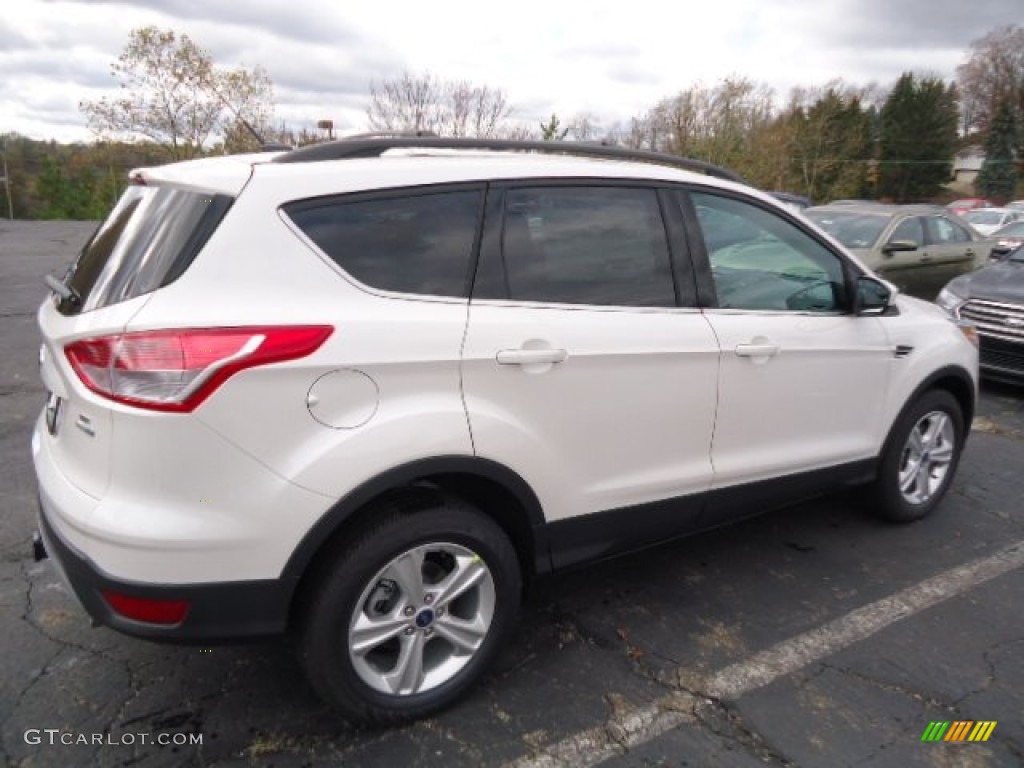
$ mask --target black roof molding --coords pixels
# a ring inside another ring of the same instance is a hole
[[[279,163],[314,162],[332,160],[377,157],[392,149],[461,149],[533,152],[645,162],[676,167],[744,184],[749,183],[731,170],[700,160],[645,150],[635,150],[600,143],[565,141],[540,141],[469,138],[444,138],[424,132],[411,134],[361,135],[303,147],[274,158],[272,162]]]

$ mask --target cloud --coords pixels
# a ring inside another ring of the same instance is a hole
[[[17,13],[5,13],[0,21],[0,96],[13,106],[0,111],[0,131],[45,127],[45,113],[31,118],[34,94],[63,89],[73,102],[117,87],[108,68],[125,46],[130,30],[149,24],[188,35],[225,67],[264,67],[274,84],[280,119],[309,122],[323,116],[362,130],[370,81],[430,72],[444,79],[463,79],[505,91],[522,120],[546,120],[553,111],[564,118],[586,110],[608,122],[627,121],[659,100],[699,82],[710,85],[731,74],[767,84],[782,97],[794,86],[816,87],[838,77],[855,86],[876,81],[887,87],[906,69],[953,78],[972,41],[994,27],[1020,19],[1021,0],[740,0],[700,5],[660,0],[523,0],[499,12],[474,0],[358,2],[331,0],[158,0],[18,0]]]
[[[0,17],[0,51],[7,52],[12,52],[20,50],[27,50],[33,48],[36,44],[27,36],[15,28],[11,24],[8,20]]]
[[[338,20],[336,15],[320,13],[316,8],[298,8],[293,4],[276,0],[242,0],[238,2],[213,2],[209,0],[162,0],[156,5],[150,0],[63,0],[64,4],[108,8],[115,11],[120,8],[129,13],[134,9],[150,12],[156,11],[168,19],[176,21],[199,21],[266,31],[271,29],[277,37],[303,42],[319,42],[343,45],[354,40],[356,33]]]
[[[840,12],[827,15],[822,26],[829,39],[840,45],[849,45],[867,53],[874,50],[880,55],[892,51],[923,51],[952,48],[966,50],[970,42],[980,37],[995,26],[1021,21],[1024,17],[1024,8],[1020,0],[913,0],[844,0]]]
[[[653,73],[647,70],[643,70],[639,68],[626,65],[609,68],[606,72],[609,78],[616,82],[631,85],[655,85],[659,82],[659,78]]]
[[[0,89],[25,93],[26,98],[31,98],[33,89],[28,87],[34,79],[52,84],[61,82],[65,91],[68,87],[109,87],[115,83],[109,72],[109,63],[99,57],[84,51],[69,51],[62,57],[56,58],[43,49],[23,49],[14,53],[0,52],[0,71],[4,72],[4,76],[0,81]]]

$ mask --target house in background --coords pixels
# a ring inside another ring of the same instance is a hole
[[[984,148],[980,145],[970,145],[963,148],[955,155],[952,170],[952,181],[947,185],[950,189],[959,194],[974,196],[974,183],[985,159]]]

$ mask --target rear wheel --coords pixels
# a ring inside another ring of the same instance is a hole
[[[946,391],[934,390],[925,394],[902,413],[893,430],[883,456],[870,501],[874,514],[894,522],[911,522],[925,517],[937,506],[948,489],[958,465],[964,440],[963,412],[955,398]]]
[[[387,506],[380,507],[372,523],[331,556],[331,564],[316,583],[304,617],[299,654],[311,684],[325,700],[356,721],[390,724],[425,716],[455,701],[483,674],[515,616],[521,585],[517,558],[508,537],[496,523],[463,502],[446,500],[416,512],[400,512]]]

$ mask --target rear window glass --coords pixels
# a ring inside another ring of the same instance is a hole
[[[370,287],[396,292],[456,297],[467,297],[473,250],[479,224],[483,198],[482,189],[460,189],[437,192],[353,198],[345,197],[298,202],[285,206],[284,210],[291,219],[326,255],[357,280]]]
[[[64,281],[77,296],[75,302],[64,298],[58,306],[63,314],[75,314],[122,302],[153,291],[173,281],[182,274],[211,235],[231,204],[232,197],[157,187],[132,186],[127,189],[113,210],[89,240]]]

